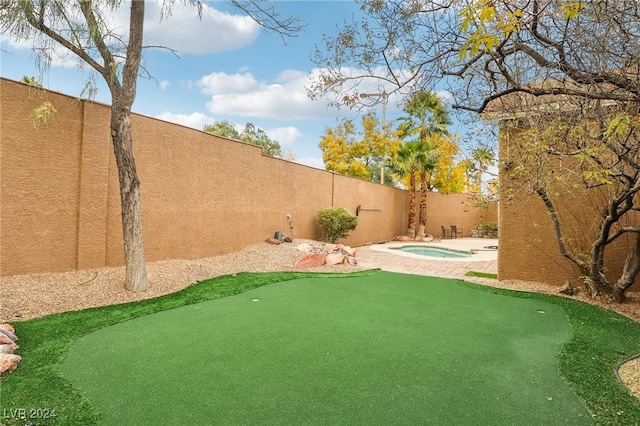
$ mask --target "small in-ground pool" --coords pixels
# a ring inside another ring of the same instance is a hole
[[[424,246],[415,246],[409,245],[407,246],[396,247],[390,248],[394,250],[398,250],[415,254],[427,257],[450,258],[468,258],[472,257],[472,253],[468,252],[436,247]]]

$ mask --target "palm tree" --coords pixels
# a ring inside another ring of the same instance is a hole
[[[417,154],[420,149],[420,142],[408,142],[403,144],[396,154],[394,160],[390,163],[389,167],[392,173],[400,178],[409,176],[409,185],[410,197],[407,234],[411,237],[415,237],[416,227],[416,196],[415,192],[416,186],[416,174],[420,167],[420,161]]]
[[[472,156],[473,160],[477,161],[477,192],[480,193],[482,192],[482,175],[484,171],[487,166],[492,166],[495,162],[495,156],[494,152],[490,149],[484,146],[480,146],[473,151]]]
[[[436,169],[439,160],[439,156],[435,148],[426,140],[422,140],[418,142],[416,157],[418,164],[418,170],[420,174],[421,195],[420,199],[418,227],[417,235],[423,237],[425,236],[425,232],[427,217],[427,200],[428,184],[427,176],[431,174]]]
[[[404,111],[410,116],[399,118],[402,122],[400,129],[404,137],[417,135],[417,143],[414,147],[418,171],[420,173],[421,191],[418,235],[424,236],[427,218],[427,191],[430,190],[427,178],[437,167],[438,161],[437,143],[439,137],[448,135],[447,126],[451,124],[448,112],[435,92],[426,90],[417,93],[410,97],[405,106]]]

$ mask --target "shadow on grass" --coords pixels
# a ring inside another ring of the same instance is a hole
[[[41,424],[99,424],[100,415],[65,378],[59,374],[59,367],[68,349],[78,338],[104,327],[153,313],[241,293],[254,288],[273,283],[301,278],[322,277],[348,277],[375,274],[376,270],[349,274],[323,274],[290,272],[259,274],[244,273],[225,276],[201,282],[174,294],[142,301],[53,315],[14,324],[22,346],[18,352],[24,358],[18,370],[2,380],[2,392],[0,396],[0,410],[7,425],[24,425],[32,410],[55,410],[55,417]],[[640,324],[613,312],[584,303],[548,295],[516,292],[463,283],[476,289],[509,296],[535,299],[559,305],[565,312],[572,326],[572,338],[563,348],[558,358],[558,365],[562,375],[589,409],[596,424],[616,424],[625,425],[640,424],[640,403],[616,377],[615,369],[619,362],[640,351]],[[27,419],[17,418],[24,413]]]

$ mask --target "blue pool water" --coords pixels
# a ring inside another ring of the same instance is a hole
[[[420,246],[410,246],[395,247],[391,249],[403,251],[416,254],[428,257],[449,258],[469,258],[473,255],[469,252],[460,251],[443,248]]]

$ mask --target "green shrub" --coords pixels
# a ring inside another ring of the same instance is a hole
[[[498,224],[495,222],[487,222],[476,225],[476,228],[479,232],[481,237],[493,238],[497,238],[498,232]]]
[[[331,243],[335,243],[338,239],[347,237],[351,231],[355,229],[359,219],[351,212],[341,207],[324,208],[318,212],[320,228],[324,231],[325,241]]]

